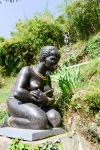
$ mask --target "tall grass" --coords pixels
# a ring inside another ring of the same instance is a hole
[[[79,67],[71,68],[64,66],[62,66],[58,73],[53,76],[54,81],[55,80],[58,80],[58,84],[60,88],[61,92],[59,97],[58,98],[56,102],[60,105],[63,104],[66,106],[67,106],[69,102],[71,97],[72,97],[72,95],[77,87],[79,83],[80,79],[80,72]]]

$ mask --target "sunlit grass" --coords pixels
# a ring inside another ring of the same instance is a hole
[[[11,89],[12,88],[16,78],[14,77],[5,77],[4,80],[4,85],[1,89],[0,87],[0,103],[5,102],[6,102],[7,99],[10,93]]]

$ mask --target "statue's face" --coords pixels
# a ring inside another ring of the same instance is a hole
[[[53,72],[54,71],[56,70],[58,66],[58,62],[60,58],[57,54],[57,51],[56,53],[53,49],[50,53],[51,55],[47,57],[46,57],[45,61],[45,65],[48,70]]]

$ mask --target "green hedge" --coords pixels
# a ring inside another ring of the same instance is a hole
[[[41,47],[48,45],[54,45],[58,47],[62,46],[63,44],[63,33],[59,25],[55,23],[54,23],[53,19],[49,18],[45,19],[47,18],[39,17],[37,16],[25,22],[19,21],[16,25],[16,32],[13,32],[12,34],[12,38],[8,40],[5,40],[0,47],[0,65],[3,66],[3,72],[4,72],[8,75],[16,73],[22,68],[22,66],[34,64],[37,60]]]

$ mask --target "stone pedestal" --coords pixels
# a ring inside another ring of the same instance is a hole
[[[26,129],[22,129],[7,127],[3,127],[5,128],[0,128],[0,135],[12,138],[16,138],[28,141],[33,141],[42,139],[56,135],[61,134],[66,132],[64,129],[60,128],[54,128],[47,130],[36,130]]]

